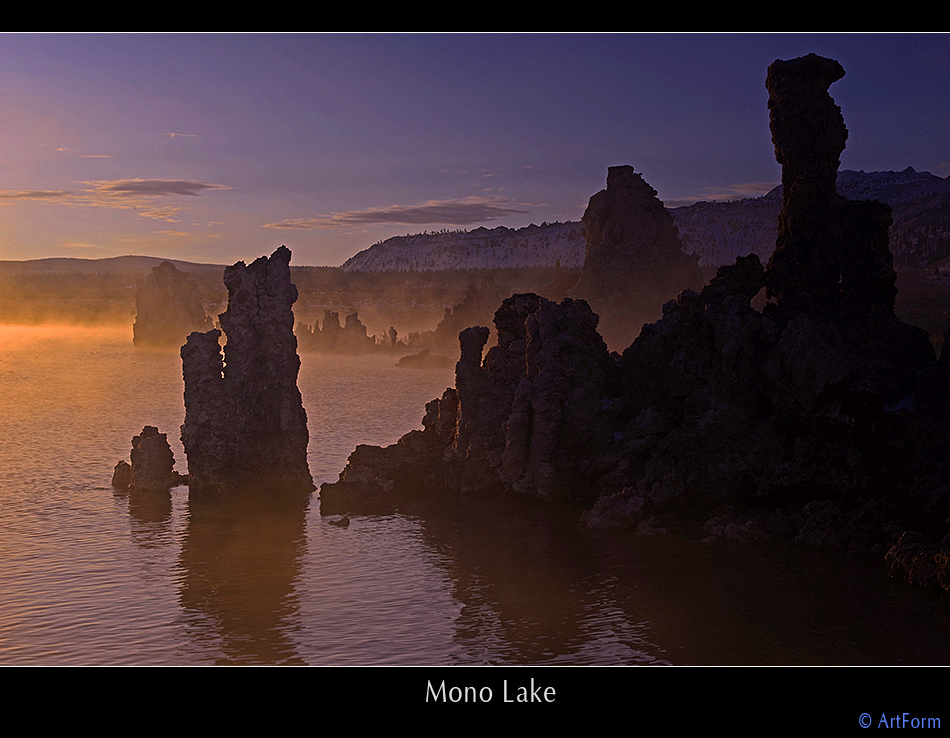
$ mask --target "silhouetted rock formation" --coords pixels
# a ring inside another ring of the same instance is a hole
[[[846,201],[835,193],[836,170],[848,131],[826,88],[844,73],[836,62],[812,56],[771,65],[767,84],[776,157],[783,166],[784,201],[776,249],[765,271],[754,254],[724,268],[701,294],[685,292],[665,309],[662,321],[647,327],[623,356],[621,399],[626,412],[633,418],[623,429],[620,456],[636,463],[638,474],[613,475],[624,491],[602,498],[587,519],[591,524],[638,524],[659,513],[708,518],[716,505],[772,506],[797,505],[804,516],[798,539],[816,541],[808,517],[828,510],[807,503],[826,499],[842,522],[852,516],[852,534],[840,537],[855,542],[856,519],[869,516],[868,500],[888,499],[902,486],[899,418],[886,409],[912,394],[918,376],[935,359],[925,332],[901,323],[894,314],[894,276],[887,244],[888,208],[878,203]],[[771,299],[761,314],[750,307],[750,298],[766,285]]]
[[[849,364],[851,390],[883,394],[885,402],[895,402],[911,392],[921,369],[935,358],[923,331],[903,324],[895,317],[896,279],[888,238],[892,210],[880,202],[848,200],[836,193],[837,168],[848,134],[841,112],[828,93],[828,86],[845,75],[838,62],[811,54],[791,61],[776,61],[770,66],[767,81],[771,125],[776,158],[782,165],[783,205],[778,224],[778,237],[765,277],[768,295],[776,302],[766,312],[782,324],[794,321],[799,340],[808,333],[814,345],[841,353],[841,362]]]
[[[597,317],[585,302],[566,299],[558,304],[528,293],[507,298],[494,316],[498,340],[482,360],[482,351],[488,339],[488,328],[468,328],[460,334],[461,356],[456,369],[457,421],[455,437],[444,459],[447,479],[462,492],[483,492],[502,489],[547,499],[564,498],[587,500],[592,498],[587,467],[606,445],[609,431],[592,410],[604,396],[614,365],[597,330]],[[442,424],[451,413],[452,399],[448,408],[438,407],[437,417]]]
[[[591,503],[580,521],[594,527],[629,527],[648,534],[676,530],[699,537],[762,540],[781,535],[800,544],[883,554],[909,529],[921,536],[891,552],[892,571],[912,571],[921,555],[945,574],[950,514],[950,400],[950,350],[937,362],[925,331],[902,324],[894,314],[894,277],[887,240],[888,208],[876,202],[847,201],[835,193],[835,174],[847,131],[826,89],[843,73],[838,63],[812,55],[769,67],[768,83],[776,157],[783,164],[784,200],[777,247],[766,269],[754,253],[723,267],[702,291],[687,289],[662,306],[663,318],[646,326],[621,356],[610,354],[597,332],[597,318],[584,301],[549,302],[534,295],[512,295],[495,313],[498,345],[481,358],[490,331],[478,326],[461,331],[455,387],[427,405],[423,426],[384,450],[361,445],[351,456],[337,483],[320,488],[325,512],[344,512],[425,492],[514,493]],[[760,313],[751,301],[765,289],[771,297]]]
[[[607,188],[593,195],[583,216],[587,245],[583,269],[570,295],[586,300],[600,317],[600,331],[611,350],[622,350],[635,338],[643,324],[660,318],[662,305],[684,289],[700,289],[703,283],[697,257],[685,255],[672,217],[651,187],[629,165],[608,168]]]
[[[296,333],[302,351],[316,351],[330,353],[358,354],[377,350],[376,338],[368,335],[366,326],[360,321],[357,313],[348,314],[343,325],[340,324],[339,313],[324,309],[323,326],[302,324],[297,325]]]
[[[407,355],[402,357],[396,362],[396,366],[403,368],[420,368],[443,367],[450,367],[454,362],[450,357],[431,353],[430,349],[424,349],[415,354]]]
[[[308,427],[297,383],[300,362],[297,349],[292,308],[298,293],[290,278],[290,251],[282,245],[269,257],[261,257],[247,267],[242,261],[225,269],[224,281],[228,291],[228,309],[218,317],[227,339],[223,357],[219,341],[220,330],[191,334],[181,350],[186,414],[181,436],[188,462],[190,491],[197,492],[251,489],[298,492],[314,490],[307,462]]]
[[[432,336],[433,347],[438,351],[456,354],[458,349],[458,336],[461,331],[472,325],[480,325],[490,322],[498,305],[511,294],[511,289],[505,285],[498,284],[490,273],[479,282],[471,282],[466,289],[466,293],[461,302],[446,310],[442,319],[437,326]]]
[[[600,421],[599,411],[614,364],[597,329],[597,317],[585,302],[566,299],[559,304],[530,293],[507,298],[495,314],[498,342],[481,358],[490,333],[487,327],[469,327],[460,333],[460,358],[456,366],[456,387],[427,405],[423,431],[412,432],[387,450],[362,445],[355,450],[337,485],[323,485],[320,496],[329,510],[337,498],[355,495],[366,500],[426,484],[470,494],[510,491],[550,500],[555,498],[590,501],[594,498],[588,468],[609,440],[610,429]]]
[[[205,315],[199,290],[187,273],[179,271],[171,262],[163,262],[153,268],[144,282],[140,283],[136,291],[136,305],[137,313],[133,328],[133,340],[136,346],[180,347],[191,332],[208,330],[213,327],[211,319]]]
[[[828,93],[828,87],[846,74],[838,62],[811,54],[795,60],[774,62],[770,67],[767,82],[772,137],[777,161],[782,165],[783,208],[779,216],[777,243],[768,266],[768,291],[786,311],[819,314],[845,309],[893,311],[896,275],[888,243],[887,229],[891,222],[890,208],[878,202],[846,200],[835,192],[839,162],[848,134],[841,112]]]
[[[123,461],[116,463],[112,480],[112,486],[118,489],[144,491],[167,491],[171,488],[187,482],[187,478],[174,471],[175,460],[167,440],[167,435],[159,432],[157,428],[145,425],[140,435],[133,437],[130,458],[131,463]]]

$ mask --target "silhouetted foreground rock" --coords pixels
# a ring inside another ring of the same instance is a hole
[[[292,309],[298,293],[290,278],[290,251],[282,245],[269,258],[261,257],[248,266],[241,262],[226,268],[223,279],[228,290],[228,309],[218,317],[227,339],[222,357],[218,330],[191,334],[181,350],[186,414],[181,436],[188,462],[190,492],[221,492],[255,489],[266,491],[310,492],[314,487],[307,463],[308,428],[297,380],[300,365]]]
[[[885,559],[888,566],[890,575],[914,585],[939,587],[950,593],[950,536],[945,537],[940,544],[936,544],[926,536],[913,531],[906,531],[886,555]]]
[[[161,433],[154,426],[145,426],[140,435],[133,437],[130,458],[131,463],[123,461],[116,463],[112,480],[112,486],[118,489],[144,491],[167,491],[171,488],[186,483],[188,478],[174,471],[175,460],[167,440],[167,434]]]
[[[880,203],[847,201],[835,193],[835,175],[848,132],[827,88],[844,73],[837,62],[812,55],[770,66],[767,81],[775,155],[783,167],[784,201],[776,250],[766,268],[753,253],[724,268],[700,291],[687,289],[663,306],[661,319],[645,326],[621,356],[609,353],[598,332],[598,319],[585,301],[552,303],[534,295],[516,295],[504,301],[494,317],[499,343],[481,358],[490,331],[480,326],[461,331],[455,387],[427,405],[422,427],[388,448],[357,447],[337,482],[320,488],[324,513],[357,511],[363,502],[391,505],[408,496],[446,493],[515,493],[583,503],[582,525],[627,528],[650,534],[676,531],[700,538],[758,541],[780,537],[806,545],[885,555],[909,529],[916,535],[889,553],[889,567],[914,581],[947,584],[945,559],[950,521],[950,400],[950,351],[937,363],[926,332],[902,323],[894,314],[895,280],[887,238],[889,209]],[[760,312],[752,302],[764,289],[770,298]]]
[[[205,314],[199,291],[187,273],[179,271],[171,262],[163,262],[153,268],[145,281],[138,286],[136,293],[137,314],[133,327],[133,341],[136,346],[171,347],[179,348],[191,332],[208,330],[213,327],[211,319]]]
[[[612,428],[601,415],[617,367],[597,329],[597,317],[585,302],[566,299],[558,304],[533,294],[519,294],[506,299],[495,315],[498,342],[481,358],[489,336],[489,328],[473,326],[460,333],[460,358],[456,366],[456,387],[448,389],[441,398],[427,404],[423,431],[412,431],[393,446],[383,449],[362,445],[355,450],[338,483],[320,488],[324,510],[348,506],[357,498],[374,504],[425,488],[481,495],[503,490],[551,500],[564,499],[591,502],[596,494],[597,460],[611,440]]]

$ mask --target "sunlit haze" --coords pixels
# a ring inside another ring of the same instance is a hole
[[[603,187],[607,166],[630,163],[669,205],[765,193],[781,179],[769,136],[765,74],[771,61],[813,52],[840,60],[848,75],[832,89],[851,133],[841,167],[868,171],[913,169],[950,175],[946,133],[950,122],[950,47],[944,34],[901,35],[879,34],[7,34],[0,36],[0,260],[64,256],[92,258],[137,254],[220,264],[254,258],[286,243],[298,265],[338,265],[355,253],[389,236],[426,231],[578,220],[592,194]]]
[[[363,718],[378,701],[406,710],[471,703],[535,702],[550,716],[629,703],[630,681],[613,670],[549,669],[554,666],[947,666],[950,662],[950,332],[950,36],[938,34],[0,33],[0,666],[348,666],[320,685],[323,701]],[[924,706],[911,681],[887,680],[889,714],[848,674],[857,702],[816,685],[812,668],[808,686],[831,702],[801,714],[882,727],[940,727],[943,701]],[[771,683],[747,671],[763,693],[734,687],[750,704],[773,705]],[[715,708],[695,705],[709,674],[690,668],[702,682],[684,689],[698,723]]]

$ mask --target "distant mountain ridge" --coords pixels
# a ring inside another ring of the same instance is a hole
[[[909,167],[902,171],[870,172],[843,170],[838,174],[837,189],[841,195],[854,200],[877,200],[892,206],[893,222],[890,232],[890,245],[896,268],[904,270],[924,267],[950,255],[950,177],[944,178]],[[777,218],[782,206],[783,191],[780,185],[763,197],[723,202],[700,202],[690,206],[671,209],[686,251],[699,256],[702,266],[715,266],[733,262],[737,256],[756,253],[764,263],[772,253],[777,235]]]
[[[171,263],[181,270],[190,272],[223,270],[225,265],[198,263],[160,257],[129,255],[96,259],[72,257],[55,257],[27,260],[0,260],[0,272],[63,273],[87,274],[91,273],[128,274],[147,273],[154,267],[166,261]]]
[[[563,223],[532,225],[518,229],[500,227],[391,237],[360,252],[342,264],[344,271],[408,271],[502,267],[554,266],[557,261],[566,268],[582,266],[586,247],[583,224],[576,220]],[[841,170],[838,177],[838,192],[850,199],[873,199],[892,206],[894,223],[891,229],[891,247],[897,269],[920,268],[950,256],[950,177],[944,178],[909,167],[902,171],[870,172]],[[777,234],[777,218],[782,206],[781,184],[762,197],[720,202],[702,202],[670,209],[686,252],[697,255],[701,266],[710,267],[733,263],[736,257],[755,252],[765,263],[773,250]]]
[[[516,229],[501,226],[490,229],[482,227],[469,231],[446,231],[395,236],[368,247],[346,260],[340,268],[346,272],[412,271],[542,267],[578,268],[583,264],[586,247],[583,224],[578,221],[535,224]],[[950,177],[944,178],[909,167],[901,171],[872,172],[841,170],[838,176],[838,192],[851,199],[876,199],[891,205],[894,219],[890,232],[895,267],[901,270],[915,269],[946,261],[950,255]],[[719,202],[706,201],[669,209],[676,223],[685,252],[699,256],[699,264],[707,269],[734,262],[736,257],[756,253],[764,263],[771,256],[777,234],[776,221],[782,205],[782,187],[778,186],[762,197]],[[102,259],[54,258],[0,262],[0,272],[61,273],[146,273],[165,260],[183,271],[221,270],[227,265],[197,263],[159,257],[129,255]]]

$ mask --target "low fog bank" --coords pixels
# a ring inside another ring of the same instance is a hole
[[[347,272],[339,268],[309,267],[291,267],[292,277],[300,295],[293,309],[297,323],[313,324],[322,320],[324,309],[339,313],[341,318],[356,312],[370,335],[384,335],[394,326],[400,335],[434,330],[449,309],[460,304],[473,286],[479,285],[487,278],[513,291],[531,290],[540,291],[553,280],[554,268],[514,268],[414,271]]]
[[[338,313],[342,323],[346,315],[356,313],[370,336],[387,337],[393,327],[402,341],[409,341],[409,336],[434,332],[442,323],[455,344],[458,330],[476,324],[491,325],[492,316],[500,301],[487,300],[483,316],[470,310],[465,302],[488,281],[504,293],[532,292],[559,301],[557,282],[568,270],[560,275],[552,268],[442,270],[417,272],[346,272],[337,267],[290,267],[299,295],[294,311],[297,324],[317,325],[324,320],[324,310]],[[136,291],[149,272],[51,272],[23,269],[0,269],[0,325],[46,325],[132,326],[136,317]],[[944,329],[950,321],[950,287],[932,274],[932,270],[904,270],[899,273],[896,311],[903,321],[927,329],[939,351]],[[181,265],[198,288],[207,315],[215,317],[226,308],[227,296],[219,270],[203,265]],[[446,318],[457,312],[457,328]],[[417,337],[410,347],[428,346],[424,339],[422,344]]]
[[[0,322],[9,325],[68,324],[99,325],[131,325],[135,315],[135,282],[139,275],[123,274],[20,273],[0,273]]]
[[[292,267],[292,278],[300,293],[294,308],[296,322],[312,325],[322,321],[326,310],[338,313],[342,317],[356,312],[370,335],[387,335],[393,326],[400,336],[435,330],[448,311],[463,302],[474,285],[481,285],[487,277],[506,290],[544,292],[553,279],[554,268],[440,270],[419,272],[366,272],[348,273],[337,267]],[[136,271],[46,271],[31,267],[32,262],[21,262],[14,268],[0,269],[0,324],[11,325],[69,324],[132,326],[136,317],[136,291],[148,276],[151,262]],[[206,314],[215,317],[227,308],[227,293],[222,280],[223,268],[177,263],[198,289]]]

